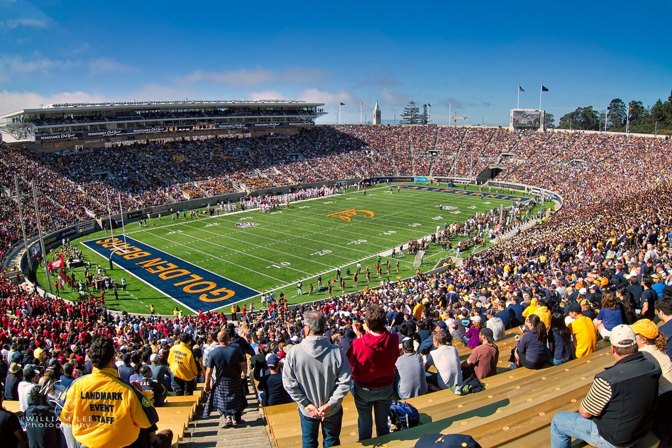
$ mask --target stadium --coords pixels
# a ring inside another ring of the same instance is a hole
[[[186,331],[200,348],[210,344],[209,333],[234,321],[233,334],[251,349],[250,388],[259,387],[267,352],[285,356],[303,335],[299,322],[306,309],[326,314],[332,341],[343,345],[371,302],[384,306],[390,328],[416,339],[419,330],[446,321],[461,363],[471,356],[460,319],[494,321],[516,304],[563,314],[575,302],[597,310],[604,305],[601,297],[623,292],[642,275],[665,288],[672,278],[669,254],[672,235],[670,182],[672,143],[666,137],[599,132],[529,129],[529,121],[509,127],[417,125],[315,125],[324,104],[295,101],[166,101],[150,103],[64,104],[22,110],[2,117],[2,248],[3,265],[0,339],[9,355],[25,350],[23,364],[67,363],[83,376],[87,368],[83,354],[93,335],[113,337],[121,354],[139,368],[155,353],[166,358],[170,344]],[[570,356],[559,365],[509,370],[506,353],[515,347],[522,323],[511,320],[497,341],[499,356],[494,374],[480,379],[486,390],[461,396],[448,388],[404,399],[418,410],[421,425],[359,442],[356,406],[351,395],[346,396],[340,443],[346,446],[412,446],[425,434],[468,434],[483,446],[547,446],[552,417],[559,411],[573,410],[589,390],[595,374],[613,363],[606,338],[580,357]],[[192,396],[170,397],[158,411],[160,430],[170,429],[175,446],[215,446],[215,439],[199,433],[206,396],[201,382]],[[300,446],[301,428],[295,402],[261,407],[262,424],[246,434],[278,447]],[[654,317],[654,311],[635,302],[619,306]],[[660,440],[650,432],[636,446],[658,446]],[[36,354],[49,349],[50,359]]]

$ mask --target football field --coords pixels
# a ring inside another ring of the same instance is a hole
[[[349,190],[343,194],[299,202],[268,212],[252,210],[211,217],[173,218],[169,216],[151,220],[146,228],[137,223],[127,225],[123,237],[119,228],[114,235],[102,231],[78,241],[87,260],[106,268],[111,255],[115,268],[107,273],[118,280],[124,276],[129,285],[126,292],[120,290],[117,301],[108,290],[105,301],[111,309],[145,313],[151,302],[159,313],[168,314],[177,306],[186,312],[194,312],[200,309],[228,311],[233,302],[260,305],[260,292],[274,291],[276,299],[282,291],[290,303],[314,300],[328,296],[327,284],[339,267],[344,274],[349,270],[344,291],[338,283],[333,284],[333,295],[378,285],[381,280],[409,277],[415,273],[414,254],[391,258],[390,251],[409,241],[434,233],[437,228],[463,221],[476,214],[527,199],[517,194],[484,194],[471,190],[440,188],[408,184],[399,186],[378,186],[365,191]],[[429,250],[420,269],[430,270],[440,258],[454,254],[435,245]],[[356,286],[352,279],[357,263],[363,264]],[[380,278],[373,267],[379,256],[383,274]],[[369,283],[365,274],[367,266],[371,271]],[[302,283],[302,295],[298,292],[297,282]],[[75,273],[79,277],[83,268],[76,268]]]

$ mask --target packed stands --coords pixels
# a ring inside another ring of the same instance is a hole
[[[10,190],[16,173],[22,193],[29,195],[29,181],[36,180],[45,227],[52,230],[87,216],[86,210],[103,211],[109,197],[121,194],[124,207],[130,209],[185,199],[185,193],[204,196],[294,183],[389,174],[473,176],[486,166],[498,164],[505,180],[543,187],[558,192],[564,198],[564,207],[543,224],[493,248],[466,259],[462,267],[450,269],[437,277],[422,275],[368,290],[296,308],[280,302],[249,315],[237,331],[257,349],[261,344],[278,349],[303,333],[296,319],[309,307],[329,315],[332,334],[341,341],[354,319],[361,317],[366,303],[375,301],[390,309],[399,308],[408,319],[416,303],[424,302],[423,320],[435,322],[466,307],[470,315],[483,314],[486,308],[540,299],[556,302],[578,300],[581,289],[597,283],[601,290],[628,286],[627,278],[657,273],[666,285],[672,284],[670,249],[672,245],[672,166],[664,155],[672,152],[672,143],[668,140],[632,136],[574,132],[509,132],[503,129],[424,126],[342,126],[313,128],[287,138],[268,137],[242,140],[213,140],[144,145],[54,154],[33,154],[2,145],[0,183]],[[557,410],[575,409],[597,371],[613,362],[604,349],[586,357],[535,372],[522,368],[485,379],[486,391],[461,398],[446,390],[411,399],[427,422],[421,429],[388,435],[382,440],[390,446],[405,446],[425,431],[469,432],[488,446],[504,446],[548,439],[548,423]],[[36,347],[48,346],[54,359],[72,360],[84,372],[83,352],[94,334],[116,337],[118,348],[146,354],[166,350],[180,332],[189,332],[202,342],[208,330],[227,324],[224,314],[206,313],[178,318],[112,315],[96,300],[74,304],[29,293],[0,277],[0,339],[6,357],[10,351],[21,351],[28,360]],[[265,411],[272,434],[279,446],[290,446],[300,434],[294,404]],[[4,197],[0,211],[1,252],[17,242],[21,234],[14,203]],[[350,414],[344,421],[343,442],[356,442],[356,424]],[[501,343],[499,372],[505,371],[506,348],[511,348],[513,329]],[[26,203],[23,211],[30,234],[35,231],[34,213]],[[459,347],[463,357],[469,352]]]

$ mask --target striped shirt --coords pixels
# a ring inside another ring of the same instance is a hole
[[[589,392],[583,400],[581,404],[592,416],[600,416],[612,397],[612,390],[610,384],[602,378],[596,377]]]

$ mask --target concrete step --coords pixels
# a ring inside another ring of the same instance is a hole
[[[202,414],[202,406],[197,410],[196,417],[189,425],[183,441],[179,443],[179,448],[247,448],[251,447],[258,448],[273,448],[265,425],[265,421],[260,410],[259,402],[255,394],[247,395],[248,406],[242,416],[243,424],[235,428],[223,428],[224,419],[215,411],[207,418],[199,418]]]

